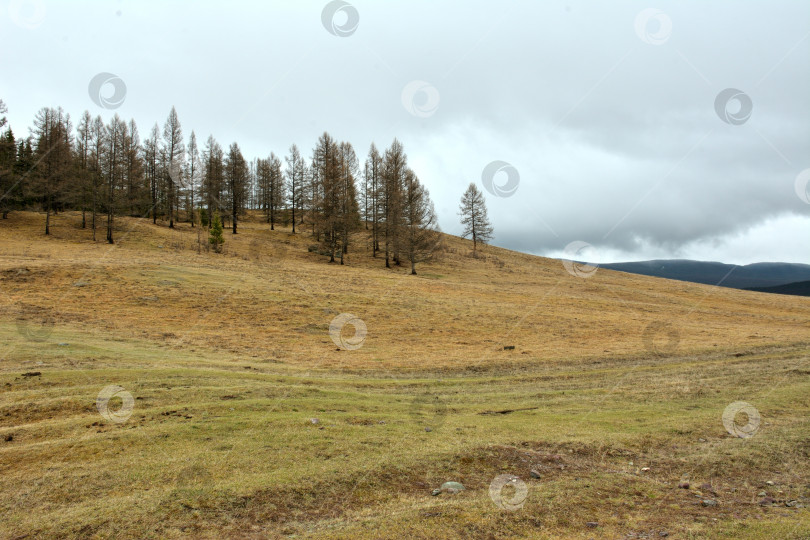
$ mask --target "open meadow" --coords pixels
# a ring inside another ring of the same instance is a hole
[[[243,224],[239,236],[226,235],[226,253],[197,252],[197,231],[182,223],[173,231],[145,220],[120,219],[117,244],[92,243],[75,212],[57,215],[51,238],[41,236],[42,215],[17,211],[0,224],[1,317],[0,408],[0,538],[438,538],[810,538],[810,361],[810,304],[806,298],[739,291],[598,270],[588,278],[574,277],[559,262],[489,247],[473,259],[469,242],[447,235],[439,258],[410,277],[404,268],[387,269],[367,252],[349,253],[344,267],[308,250],[310,235],[270,230],[257,220]],[[329,324],[345,312],[356,317],[337,339],[348,346],[336,347]],[[730,426],[723,424],[724,411],[739,401],[750,404]],[[462,482],[466,490],[431,494],[446,481]],[[351,336],[357,318],[366,325],[366,335]]]

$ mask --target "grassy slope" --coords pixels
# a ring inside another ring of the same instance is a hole
[[[667,530],[672,538],[802,538],[810,534],[808,509],[757,506],[757,494],[764,490],[779,501],[808,497],[810,303],[805,299],[724,289],[599,270],[589,279],[571,277],[559,262],[488,247],[482,260],[469,258],[469,243],[448,236],[443,258],[409,277],[404,269],[386,270],[361,249],[341,268],[306,250],[312,239],[251,222],[235,238],[228,234],[225,255],[196,253],[196,233],[183,224],[176,232],[138,220],[121,219],[118,245],[92,244],[74,215],[57,217],[53,238],[41,237],[41,215],[18,213],[0,224],[0,389],[0,470],[2,474],[0,536],[199,537],[362,536],[607,537]],[[739,399],[755,404],[763,417],[761,429],[751,440],[729,437],[720,420],[725,406]],[[489,482],[501,472],[518,475],[530,488],[524,507],[514,513],[498,509],[488,497]],[[327,333],[331,319],[344,311],[364,319],[369,335],[359,351],[337,350]],[[122,425],[103,420],[94,406],[100,389],[119,384],[136,398],[133,415]],[[720,505],[704,508],[700,492],[676,488],[687,477],[695,487],[711,482]],[[470,489],[458,495],[430,497],[430,490],[447,480],[460,480]],[[500,416],[480,412],[517,408],[530,409]]]

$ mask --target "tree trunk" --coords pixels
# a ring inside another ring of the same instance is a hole
[[[168,195],[169,203],[169,228],[174,228],[174,189],[173,180],[169,177],[169,191]],[[171,162],[170,165],[171,168]]]
[[[110,182],[108,198],[107,232],[106,238],[107,244],[113,244],[113,224],[115,208],[114,207],[114,178],[111,172],[111,177]],[[112,167],[114,171],[114,160]]]
[[[106,239],[108,244],[114,244],[113,235],[113,216],[114,215],[110,214],[107,219],[107,237]]]
[[[94,183],[93,190],[93,196],[92,219],[91,223],[92,229],[92,236],[94,243],[96,240],[96,226],[97,204],[97,188]]]
[[[45,235],[49,235],[50,233],[49,227],[50,223],[51,206],[50,199],[50,195],[48,195],[46,199],[46,218],[45,231]]]

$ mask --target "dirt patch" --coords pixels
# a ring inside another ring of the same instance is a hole
[[[56,401],[34,402],[10,405],[0,408],[0,426],[5,426],[9,427],[43,420],[56,417],[65,417],[71,415],[78,415],[97,412],[94,403],[91,404],[68,400],[60,400]]]
[[[503,415],[510,414],[515,412],[524,411],[535,410],[540,407],[525,407],[527,408],[508,409],[493,411],[484,411],[477,414],[482,415]]]
[[[48,276],[52,274],[52,270],[42,269],[31,269],[27,267],[17,267],[0,271],[0,276],[2,276],[2,281],[6,282],[23,283],[28,283]]]

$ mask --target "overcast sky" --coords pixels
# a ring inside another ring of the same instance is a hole
[[[76,119],[83,112],[136,119],[143,135],[175,105],[186,136],[193,129],[203,141],[212,133],[222,145],[238,142],[247,158],[286,153],[293,142],[309,154],[320,132],[351,142],[363,160],[372,141],[384,148],[397,136],[404,145],[412,168],[429,188],[445,232],[459,234],[458,201],[470,181],[484,189],[497,245],[540,255],[561,256],[572,241],[594,245],[589,257],[603,262],[657,258],[689,258],[739,263],[771,260],[810,263],[810,207],[807,188],[810,160],[810,2],[693,2],[465,1],[237,2],[118,0],[97,1],[5,0],[0,17],[0,90],[14,133],[26,135],[37,108],[60,105]],[[100,72],[116,78],[95,91],[90,83]]]

